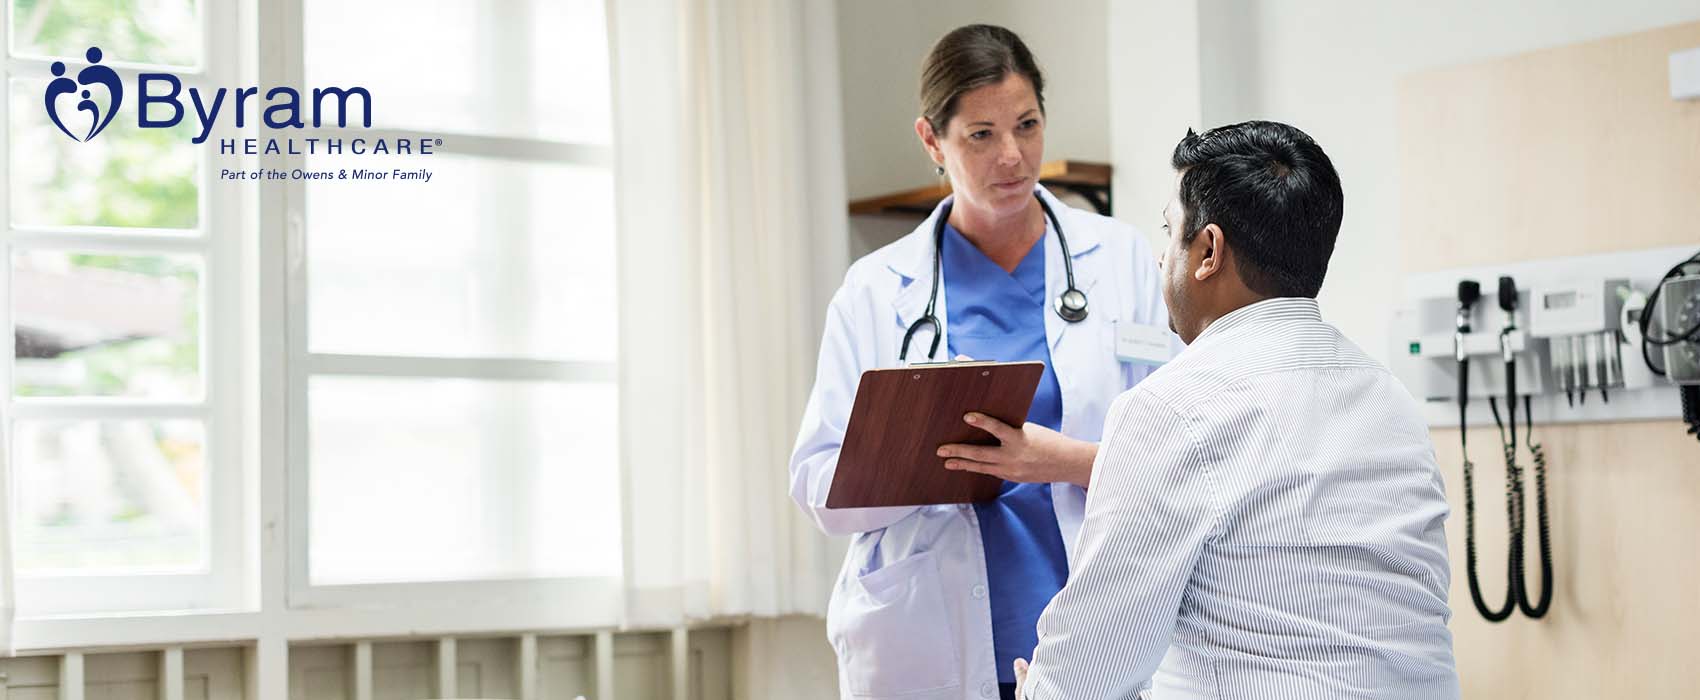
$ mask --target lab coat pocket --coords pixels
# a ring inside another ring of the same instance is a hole
[[[961,684],[958,644],[950,624],[936,562],[930,553],[919,553],[851,581],[830,625],[841,654],[848,687],[855,697],[884,698],[955,687]]]

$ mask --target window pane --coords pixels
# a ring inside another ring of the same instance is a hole
[[[62,132],[47,118],[42,99],[47,84],[44,80],[14,80],[11,85],[11,222],[25,226],[94,226],[192,229],[199,223],[198,146],[191,144],[190,118],[170,129],[138,129],[129,105],[93,138],[81,143]],[[75,108],[76,95],[60,96],[58,114],[68,131],[83,137],[92,125],[92,116]],[[91,96],[105,110],[107,106],[102,95]]]
[[[45,56],[83,61],[87,47],[98,46],[104,52],[103,62],[146,63],[190,67],[200,65],[202,36],[196,0],[13,0],[12,45],[16,54]]]
[[[310,579],[314,585],[440,580],[617,575],[620,571],[615,386],[591,384],[315,377],[310,382]]]
[[[454,0],[364,0],[360,2],[306,0],[305,65],[307,85],[374,86],[374,126],[432,130],[605,144],[611,142],[609,60],[602,0],[535,0],[497,3]],[[384,50],[373,50],[373,28],[382,28]]]
[[[15,350],[14,392],[19,397],[62,396],[117,396],[166,400],[194,400],[202,395],[200,347],[200,260],[193,256],[138,256],[97,253],[34,250],[13,253],[12,279]]]
[[[205,501],[204,427],[197,421],[97,421],[51,422],[19,420],[15,425],[13,453],[17,483],[17,558],[20,573],[42,575],[61,572],[90,573],[140,569],[184,571],[205,568],[207,513]]]
[[[612,176],[602,169],[433,155],[433,181],[307,182],[310,350],[320,353],[451,356],[485,356],[594,361],[614,361],[616,336]],[[418,168],[416,157],[343,156],[308,158],[310,170]]]

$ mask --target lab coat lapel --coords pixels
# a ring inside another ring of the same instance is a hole
[[[935,249],[933,227],[951,199],[947,197],[902,243],[902,250],[896,251],[888,267],[902,278],[904,285],[893,298],[893,307],[897,318],[899,340],[917,320],[923,316],[932,290]],[[937,356],[929,359],[926,354],[932,343],[933,334],[927,328],[917,332],[909,350],[909,362],[945,361],[950,359],[948,339],[943,336],[948,323],[945,288],[941,283],[935,312],[940,324],[940,342]]]
[[[1091,255],[1100,245],[1099,235],[1088,218],[1074,216],[1074,210],[1061,202],[1041,187],[1040,194],[1051,207],[1064,229],[1061,235],[1067,239],[1077,288],[1089,295],[1088,319],[1079,323],[1068,323],[1055,312],[1056,301],[1067,287],[1067,279],[1059,237],[1055,228],[1047,219],[1046,252],[1046,272],[1045,327],[1054,365],[1062,361],[1057,355],[1063,350],[1061,343],[1064,336],[1080,334],[1073,327],[1092,325],[1090,294],[1100,275],[1099,256]]]

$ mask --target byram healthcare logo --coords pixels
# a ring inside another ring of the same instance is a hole
[[[218,88],[209,97],[194,85],[185,89],[182,80],[171,73],[137,72],[134,101],[137,128],[170,128],[179,125],[192,110],[198,129],[191,142],[199,145],[209,138],[221,114],[235,113],[234,127],[244,129],[256,111],[261,126],[273,130],[320,128],[348,129],[351,108],[357,109],[358,126],[369,129],[372,125],[372,95],[363,87],[328,87],[311,89],[311,102],[304,102],[301,91],[281,85],[262,92],[260,87]],[[100,47],[90,46],[85,54],[89,65],[76,73],[75,80],[66,75],[69,69],[62,60],[50,64],[53,79],[43,93],[47,117],[65,135],[78,142],[88,142],[105,130],[124,104],[125,88],[118,72],[101,63],[104,57]],[[441,138],[348,136],[343,130],[328,135],[296,138],[220,138],[220,155],[286,154],[291,155],[433,155],[433,149],[442,145]],[[104,93],[104,110],[101,102],[97,93]]]
[[[54,62],[50,69],[55,78],[47,87],[45,95],[45,105],[48,117],[58,129],[74,140],[85,142],[92,139],[107,127],[123,102],[123,86],[118,74],[110,68],[99,64],[102,59],[102,51],[97,47],[89,47],[85,55],[90,65],[79,72],[75,81],[65,76],[67,69],[63,62]],[[80,91],[80,100],[76,105],[77,112],[90,112],[90,126],[85,136],[79,137],[68,128],[58,112],[59,97]],[[92,100],[90,87],[104,87],[109,97],[107,111],[103,115],[99,104]]]

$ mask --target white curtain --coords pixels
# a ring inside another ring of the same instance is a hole
[[[0,657],[9,657],[15,653],[14,630],[16,606],[13,549],[13,535],[14,531],[12,513],[10,452],[4,418],[0,416]]]
[[[621,354],[627,624],[660,625],[713,617],[821,614],[843,550],[811,527],[788,498],[787,459],[810,385],[826,303],[842,276],[847,252],[834,5],[783,0],[611,0],[610,15],[614,71],[617,183],[623,284]]]

